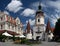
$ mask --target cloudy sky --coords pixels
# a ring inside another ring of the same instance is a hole
[[[18,16],[23,24],[24,26],[24,28],[29,20],[31,26],[33,26],[35,22],[35,12],[37,11],[39,3],[39,0],[0,0],[0,11],[2,11],[7,14],[8,14],[13,17],[16,18]],[[42,8],[43,13],[44,11],[45,21],[45,25],[47,22],[49,17],[50,20],[50,23],[51,27],[54,27],[57,20],[60,16],[60,0],[40,0]]]

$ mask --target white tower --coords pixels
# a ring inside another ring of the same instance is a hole
[[[33,28],[33,39],[35,40],[42,39],[43,41],[44,37],[44,33],[45,29],[44,31],[45,26],[44,21],[44,15],[41,9],[41,5],[39,3],[38,10],[36,13],[35,20],[35,26]]]

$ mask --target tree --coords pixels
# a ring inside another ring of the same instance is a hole
[[[53,32],[55,40],[59,40],[60,38],[60,17],[56,23],[54,32]]]

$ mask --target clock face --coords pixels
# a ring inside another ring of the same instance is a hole
[[[44,31],[44,27],[42,26],[41,25],[38,29],[38,30],[43,31]]]

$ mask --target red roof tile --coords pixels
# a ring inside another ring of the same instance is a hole
[[[10,31],[8,31],[6,32],[12,35],[20,35],[18,33]]]
[[[6,31],[4,30],[0,30],[0,34],[4,33]]]
[[[48,18],[48,20],[46,28],[46,32],[50,32],[48,31],[51,30],[50,22]]]
[[[56,28],[51,28],[51,31],[54,32],[54,29]]]
[[[48,20],[46,28],[46,32],[49,32],[50,29],[52,33],[53,32],[55,28],[51,28],[50,23],[50,21]]]

